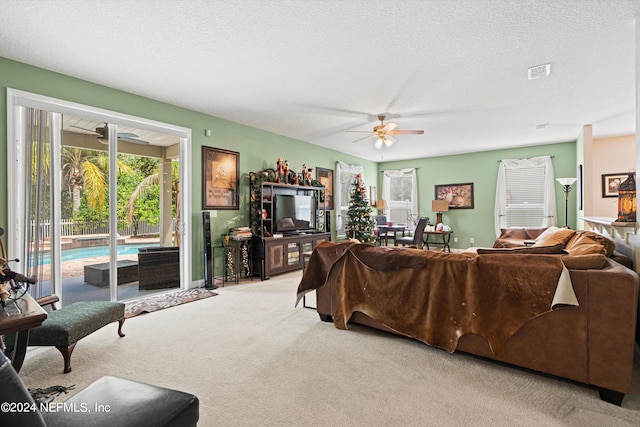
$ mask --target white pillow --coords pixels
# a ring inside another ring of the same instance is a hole
[[[536,236],[535,241],[539,241],[546,236],[553,234],[555,232],[560,229],[560,228],[556,226],[552,226],[543,231],[537,238]]]

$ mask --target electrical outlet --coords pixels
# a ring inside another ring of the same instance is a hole
[[[474,244],[475,243],[475,239],[472,237],[469,239],[471,244]]]
[[[454,237],[454,243],[458,243],[458,237]]]

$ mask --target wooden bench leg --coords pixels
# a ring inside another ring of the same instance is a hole
[[[64,361],[64,373],[68,373],[71,372],[72,368],[71,369],[70,361],[71,355],[77,343],[74,343],[68,346],[56,346],[56,347],[61,353],[63,357]]]
[[[72,369],[70,363],[71,355],[77,343],[74,343],[68,346],[56,346],[62,355],[64,360],[64,373],[69,373]],[[123,338],[125,335],[122,331],[122,327],[126,318],[124,316],[118,319],[119,324],[118,327],[118,335]]]
[[[118,333],[120,337],[124,337],[125,335],[122,331],[122,327],[125,321],[125,317],[124,316],[118,319],[119,324],[118,329]]]

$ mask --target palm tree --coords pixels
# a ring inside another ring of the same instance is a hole
[[[127,203],[126,209],[127,211],[127,220],[129,225],[134,224],[134,231],[137,229],[137,219],[135,216],[135,206],[137,201],[145,197],[154,186],[160,184],[160,172],[158,169],[156,172],[143,179],[138,185],[133,192]],[[180,177],[179,162],[173,161],[171,165],[172,185],[171,183],[172,195],[172,203],[175,207],[176,213],[176,224],[179,224],[180,220],[180,201],[179,197],[180,181]],[[179,245],[179,234],[176,229],[175,238],[177,247]],[[133,235],[137,234],[136,230]]]
[[[109,158],[107,153],[76,148],[64,147],[63,152],[63,172],[72,197],[72,211],[74,216],[79,212],[81,201],[81,190],[83,190],[89,205],[92,208],[101,208],[105,205],[107,184],[106,179],[106,170],[108,172]],[[116,174],[131,173],[133,169],[118,159]]]

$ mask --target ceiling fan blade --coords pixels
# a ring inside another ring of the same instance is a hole
[[[87,134],[97,136],[99,136],[99,134],[94,131],[90,129],[88,129],[78,126],[74,125],[70,125],[70,127],[76,128],[82,130],[86,132],[80,132],[83,134]]]
[[[383,130],[385,133],[389,133],[395,129],[398,125],[399,124],[392,122],[390,122],[385,125],[384,124]]]
[[[151,144],[147,141],[142,140],[133,138],[123,137],[118,137],[119,142],[120,141],[124,141],[140,145],[148,145]]]
[[[138,136],[138,135],[133,133],[129,133],[123,132],[125,133],[118,132],[120,133],[117,133],[118,138],[137,138]]]
[[[377,135],[374,134],[372,134],[365,137],[355,140],[351,142],[357,142],[370,138]]]
[[[424,130],[395,130],[388,133],[395,135],[399,135],[418,134],[424,134]]]
[[[363,133],[371,133],[371,131],[367,131],[351,130],[346,130],[346,132],[350,132]]]

